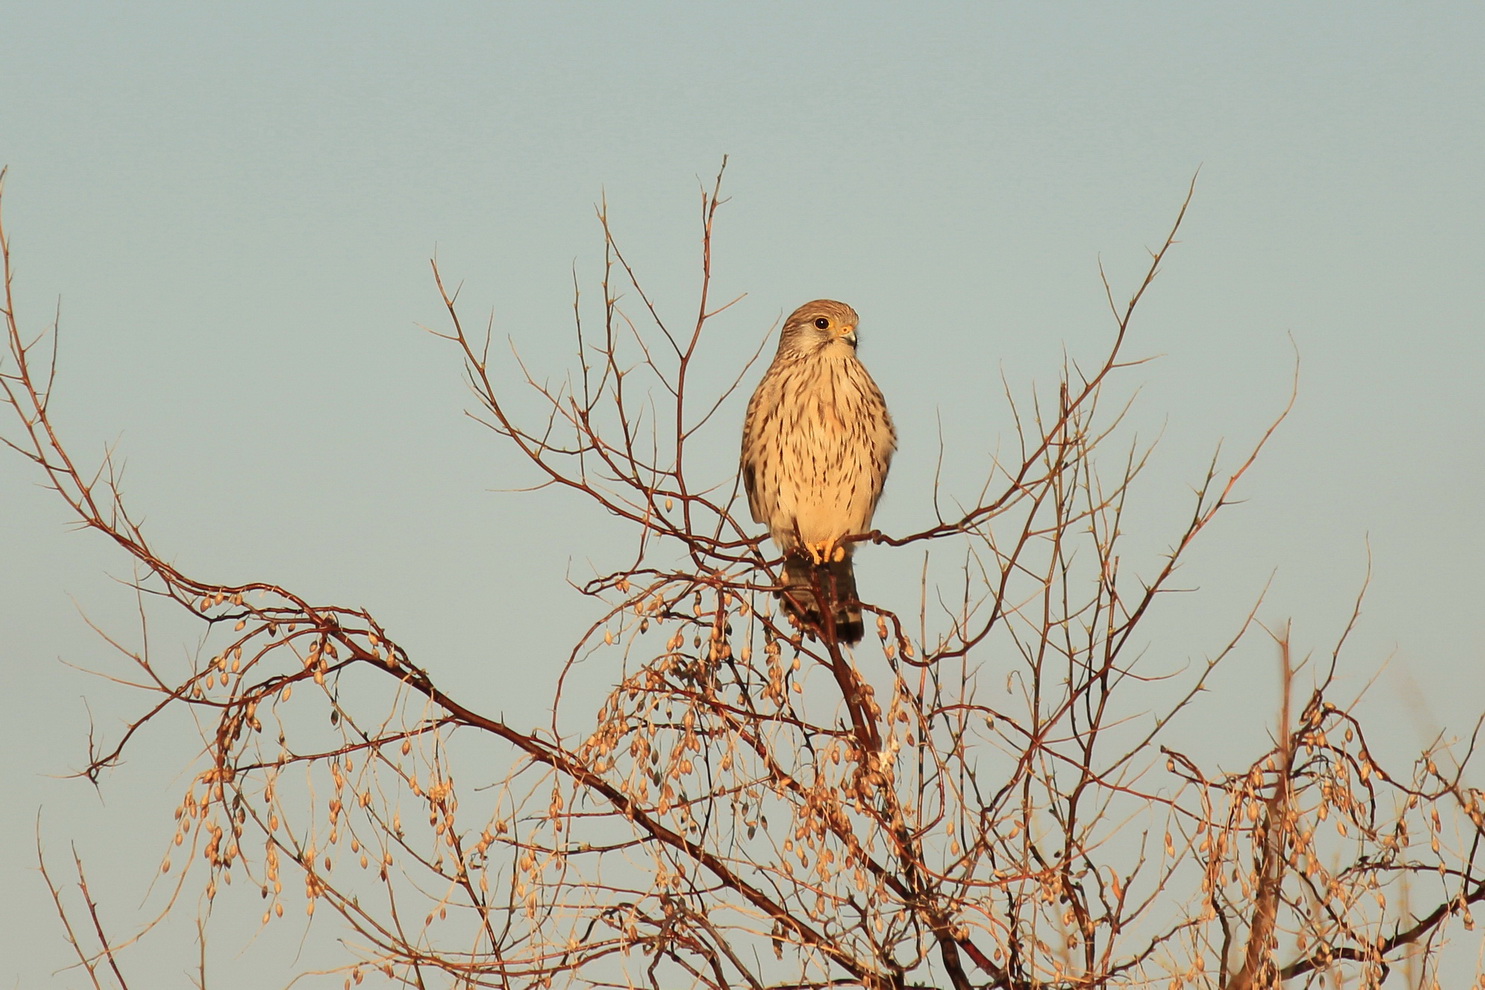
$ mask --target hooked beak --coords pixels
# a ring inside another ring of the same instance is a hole
[[[857,347],[857,338],[856,331],[854,326],[846,326],[841,333],[841,338],[853,348]]]

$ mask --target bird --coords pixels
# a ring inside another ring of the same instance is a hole
[[[852,560],[853,547],[843,538],[868,532],[896,447],[896,433],[882,393],[857,356],[859,317],[847,303],[821,298],[801,305],[783,324],[775,357],[749,401],[743,429],[740,471],[753,520],[767,525],[771,539],[784,554],[780,597],[784,607],[800,627],[812,632],[829,629],[837,640],[852,646],[861,640],[864,627]]]

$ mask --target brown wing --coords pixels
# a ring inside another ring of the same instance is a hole
[[[750,400],[745,418],[740,459],[742,479],[753,521],[767,523],[770,513],[758,484],[762,460],[770,455],[762,435],[768,414],[765,408],[773,391],[771,380],[775,375],[772,365]]]

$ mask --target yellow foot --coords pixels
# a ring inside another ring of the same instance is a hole
[[[806,543],[804,548],[815,565],[820,565],[830,562],[840,562],[846,557],[846,547],[835,544],[833,540],[826,540],[816,543]]]

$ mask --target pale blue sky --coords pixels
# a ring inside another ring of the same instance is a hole
[[[111,441],[127,461],[126,495],[162,551],[209,580],[271,579],[315,597],[371,607],[425,668],[492,710],[534,710],[550,692],[557,655],[597,613],[562,583],[616,553],[615,530],[570,500],[494,494],[531,476],[460,413],[467,400],[453,352],[415,329],[441,317],[426,263],[435,250],[473,319],[490,313],[536,368],[559,377],[568,366],[573,265],[594,294],[601,244],[592,208],[606,191],[615,229],[659,305],[683,320],[695,309],[699,189],[731,155],[715,254],[716,295],[749,294],[722,322],[717,387],[784,312],[818,295],[847,299],[862,313],[862,355],[888,395],[903,443],[877,524],[901,532],[926,519],[939,420],[952,451],[947,481],[969,487],[986,452],[1013,439],[999,376],[1021,390],[1052,381],[1063,351],[1096,358],[1112,327],[1097,277],[1100,258],[1125,297],[1202,169],[1183,238],[1136,325],[1131,352],[1164,356],[1124,379],[1144,389],[1134,419],[1146,436],[1166,430],[1130,539],[1157,549],[1172,532],[1215,444],[1248,446],[1286,400],[1295,345],[1303,363],[1295,412],[1181,578],[1203,592],[1174,605],[1163,650],[1178,660],[1217,647],[1272,572],[1266,621],[1294,620],[1300,645],[1325,650],[1343,626],[1372,550],[1373,584],[1346,671],[1357,690],[1391,658],[1372,699],[1401,751],[1485,708],[1481,493],[1485,488],[1485,9],[1477,4],[942,4],[914,10],[892,4],[392,4],[47,4],[0,8],[0,162],[10,166],[5,202],[24,326],[41,330],[60,301],[64,336],[56,413],[77,453],[94,458]],[[0,455],[0,748],[6,754],[0,840],[0,986],[75,987],[62,934],[33,866],[38,813],[58,867],[76,840],[110,920],[127,930],[169,835],[192,729],[154,730],[102,789],[58,778],[84,761],[89,713],[105,734],[137,700],[64,664],[117,669],[80,614],[129,634],[128,564],[93,535],[76,532],[19,458]],[[1257,642],[1221,682],[1231,712],[1266,711],[1275,666]],[[141,985],[179,985],[192,957],[170,933],[157,960],[136,960]],[[863,582],[908,593],[916,566],[878,548],[862,554]],[[238,945],[221,941],[213,987],[265,986],[231,967]],[[736,451],[730,432],[704,469],[725,477]],[[178,655],[193,642],[165,624],[154,645]]]

